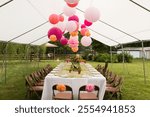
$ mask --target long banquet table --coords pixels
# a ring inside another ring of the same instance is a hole
[[[73,90],[73,95],[74,99],[78,99],[78,91],[81,86],[88,84],[93,84],[99,86],[100,89],[99,94],[99,100],[102,100],[104,96],[105,92],[106,85],[106,81],[105,77],[101,74],[94,68],[89,64],[88,63],[84,64],[86,68],[90,74],[91,75],[85,74],[81,75],[80,77],[78,76],[77,78],[76,76],[68,78],[66,74],[59,74],[62,70],[64,66],[67,66],[65,65],[69,63],[62,63],[60,64],[49,73],[45,78],[44,82],[44,86],[42,96],[42,98],[40,99],[45,100],[52,100],[52,95],[53,91],[52,90],[52,86],[56,84],[63,84],[71,86]]]

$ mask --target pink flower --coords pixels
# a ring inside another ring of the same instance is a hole
[[[91,92],[95,90],[95,86],[92,84],[87,84],[86,87],[86,89],[85,89],[87,92]]]

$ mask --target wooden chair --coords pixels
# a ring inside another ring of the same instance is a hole
[[[34,95],[35,93],[38,98],[39,100],[41,98],[39,93],[42,93],[43,89],[43,86],[38,86],[34,85],[36,84],[34,80],[33,81],[32,77],[29,76],[25,78],[26,82],[27,94],[26,95],[27,99],[29,97],[30,98],[34,92]]]
[[[57,85],[59,84],[57,84],[52,87],[53,93],[53,99],[56,100],[73,100],[73,91],[71,87],[67,85],[65,85],[66,89],[67,90],[63,91],[62,92],[57,90]]]
[[[78,97],[79,100],[98,100],[99,98],[99,87],[95,85],[94,86],[95,88],[93,92],[90,92],[86,91],[86,85],[85,85],[83,86],[82,86],[79,88]]]
[[[115,95],[116,99],[122,99],[122,94],[121,89],[123,81],[123,78],[121,77],[116,77],[113,83],[114,84],[107,85],[106,88],[106,92],[105,90],[106,95],[109,95],[109,98],[107,99],[112,99]]]

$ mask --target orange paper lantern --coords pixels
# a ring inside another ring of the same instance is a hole
[[[85,34],[85,36],[90,36],[91,35],[89,31],[86,31]]]
[[[51,14],[49,17],[49,22],[52,24],[57,24],[59,21],[59,16],[56,14]]]
[[[63,22],[64,20],[64,16],[60,15],[59,16],[59,21]]]
[[[73,52],[77,52],[78,51],[78,47],[73,47],[71,48]]]
[[[58,40],[57,39],[56,35],[51,35],[50,38],[50,40],[54,42]]]
[[[78,36],[78,32],[71,32],[70,35],[74,37],[74,36]]]

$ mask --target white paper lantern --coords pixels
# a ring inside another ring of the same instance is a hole
[[[56,24],[56,28],[57,26],[60,30],[61,28],[61,30],[63,33],[66,29],[66,23],[64,22],[60,22]]]
[[[63,10],[65,15],[69,17],[74,15],[76,13],[76,9],[74,8],[68,7],[70,6],[65,6]]]
[[[85,36],[81,38],[81,44],[86,47],[91,45],[92,41],[93,40],[89,37]]]
[[[98,9],[94,7],[89,7],[89,8],[85,10],[85,14],[84,15],[86,20],[88,20],[90,22],[97,22],[95,21],[99,20],[100,16],[100,13]]]
[[[66,29],[68,32],[72,32],[76,31],[78,27],[75,21],[68,21],[66,25]]]
[[[79,2],[79,0],[65,0],[66,3],[73,4]]]

